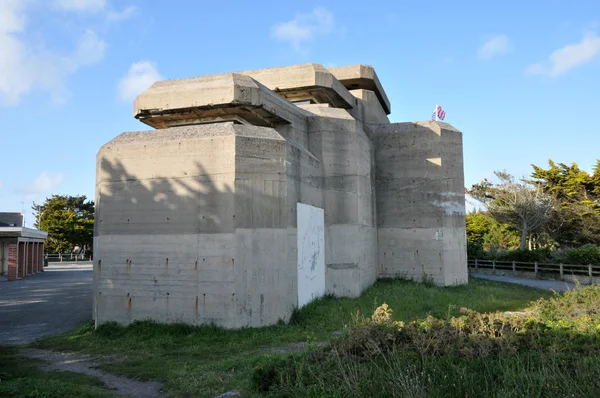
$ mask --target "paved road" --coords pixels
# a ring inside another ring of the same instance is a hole
[[[91,265],[60,264],[46,267],[45,272],[12,282],[0,282],[0,345],[26,344],[43,335],[62,333],[77,326],[81,325],[92,319],[92,269]]]
[[[545,280],[538,280],[532,279],[522,278],[511,276],[490,275],[477,273],[470,274],[478,278],[482,278],[497,281],[513,283],[549,290],[553,290],[559,292],[563,292],[567,290],[575,288],[576,285],[573,283],[563,281]]]

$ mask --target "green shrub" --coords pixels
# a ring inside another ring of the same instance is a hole
[[[467,241],[467,257],[471,259],[484,259],[486,255],[486,253],[481,245]]]
[[[578,248],[570,249],[567,253],[565,262],[571,264],[578,264],[585,265],[589,264],[596,265],[600,265],[600,248],[597,246],[592,244],[588,244]]]
[[[431,317],[406,323],[393,320],[391,309],[384,303],[368,318],[357,318],[349,333],[331,342],[329,346],[286,360],[276,359],[270,364],[256,369],[253,379],[256,390],[279,396],[485,396],[586,396],[600,388],[596,375],[600,370],[600,287],[590,286],[533,303],[530,311],[519,313],[482,313],[462,308],[460,316],[443,319]]]
[[[526,250],[517,249],[506,252],[500,255],[495,259],[505,261],[530,262],[544,262],[551,261],[552,255],[552,251],[548,248],[544,248],[544,249]]]

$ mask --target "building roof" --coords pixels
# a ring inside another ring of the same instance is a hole
[[[356,97],[348,90],[363,89],[373,91],[386,114],[390,114],[390,103],[373,68],[367,65],[356,65],[327,69],[318,64],[303,64],[234,73],[228,73],[156,82],[137,97],[134,102],[134,116],[141,121],[158,129],[185,125],[232,121],[237,123],[271,127],[280,123],[291,123],[294,116],[301,117],[303,112],[290,103],[308,101],[319,104],[328,104],[335,108],[353,109],[357,102]]]
[[[33,239],[46,240],[49,233],[32,228],[20,227],[0,227],[0,238],[22,238]]]
[[[23,227],[23,214],[15,212],[0,212],[0,227]]]

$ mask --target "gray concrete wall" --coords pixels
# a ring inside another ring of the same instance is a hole
[[[384,124],[374,133],[375,154],[379,260],[381,276],[403,276],[420,281],[431,277],[436,284],[445,285],[467,283],[465,218],[463,185],[464,181],[462,162],[462,134],[447,124],[435,122]]]
[[[129,323],[137,319],[153,319],[160,322],[215,323],[227,326],[236,326],[234,265],[235,251],[235,224],[232,216],[235,203],[234,191],[235,169],[235,132],[232,126],[224,124],[174,128],[150,132],[125,133],[102,147],[97,157],[96,217],[94,284],[95,312],[94,317],[97,323],[108,321]]]
[[[126,133],[105,145],[98,153],[96,246],[94,278],[95,319],[98,323],[113,320],[126,324],[137,319],[152,319],[163,322],[213,323],[227,327],[255,326],[274,323],[288,317],[297,302],[295,291],[296,259],[286,248],[295,236],[288,210],[286,167],[288,144],[275,130],[227,123],[165,129],[152,132]]]
[[[288,258],[288,227],[286,162],[287,154],[286,141],[272,129],[263,129],[273,136],[263,138],[253,132],[237,137],[235,151],[235,209],[234,213],[236,245],[235,271],[238,326],[257,326],[276,323],[279,319],[286,320],[297,302],[296,269],[296,261],[291,262]],[[243,132],[252,131],[244,125]]]
[[[309,119],[309,148],[323,164],[323,188],[325,216],[325,237],[326,251],[325,257],[327,273],[326,278],[327,291],[336,295],[356,297],[367,287],[373,283],[377,276],[377,264],[375,214],[373,198],[373,147],[360,122],[343,109],[318,106],[305,108],[315,115]]]

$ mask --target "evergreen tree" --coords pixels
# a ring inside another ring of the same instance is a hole
[[[600,244],[600,159],[596,164],[591,175],[585,171],[580,169],[576,162],[569,165],[562,163],[557,164],[549,159],[549,168],[545,169],[532,164],[534,170],[532,174],[533,181],[543,187],[544,191],[552,195],[556,198],[558,205],[554,208],[550,222],[547,227],[549,233],[559,244],[567,246],[580,246],[587,243]]]
[[[33,204],[32,209],[35,211],[36,219],[35,227],[41,230],[48,232],[48,239],[46,245],[47,252],[54,253],[71,253],[76,246],[88,252],[92,250],[93,235],[94,227],[94,201],[88,201],[85,195],[80,196],[54,195],[49,198],[48,197],[42,205]]]
[[[530,234],[544,230],[550,218],[554,205],[553,197],[549,194],[544,192],[540,186],[527,181],[516,181],[514,177],[507,173],[495,171],[495,175],[499,180],[499,184],[493,184],[486,180],[479,184],[476,184],[467,192],[486,206],[488,214],[499,223],[511,226],[521,232],[520,243],[519,247],[522,251],[526,249],[527,238]]]

